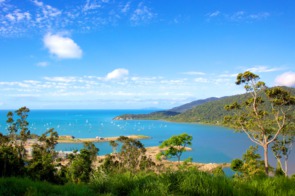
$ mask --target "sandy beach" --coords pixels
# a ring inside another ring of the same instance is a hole
[[[71,136],[59,136],[59,139],[56,141],[59,143],[76,143],[91,142],[95,143],[100,142],[104,142],[115,141],[119,139],[119,137],[106,137],[88,138],[75,138]],[[149,136],[139,135],[132,135],[128,136],[125,136],[132,139],[136,139],[138,140],[143,139],[147,139],[151,138]]]

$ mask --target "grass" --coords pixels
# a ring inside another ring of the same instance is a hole
[[[86,185],[67,184],[62,186],[60,185],[54,185],[46,182],[34,181],[31,180],[27,178],[23,178],[12,177],[8,178],[0,178],[0,195],[10,196],[15,195],[28,195],[35,196],[52,195],[95,195],[95,192]]]
[[[262,195],[279,196],[295,195],[295,180],[283,177],[275,177],[251,179],[247,180],[241,179],[234,179],[223,176],[216,176],[193,169],[194,170],[180,171],[175,171],[165,172],[161,174],[150,173],[140,172],[142,173],[133,174],[128,172],[117,174],[105,174],[101,172],[94,173],[91,182],[88,184],[77,184],[55,185],[45,182],[35,181],[25,178],[18,178],[14,177],[8,178],[0,178],[0,195],[90,195],[88,196],[95,195],[147,195],[151,196],[155,195],[159,196],[164,195],[226,195],[224,196],[233,195],[243,196],[245,195],[258,196]]]

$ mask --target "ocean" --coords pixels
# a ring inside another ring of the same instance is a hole
[[[241,158],[250,145],[255,145],[242,133],[236,133],[232,130],[227,128],[216,126],[196,124],[186,123],[178,123],[162,121],[148,120],[140,120],[118,121],[113,120],[114,117],[124,114],[139,114],[153,112],[150,110],[31,110],[28,117],[29,124],[29,128],[31,132],[39,135],[43,133],[48,129],[53,128],[57,131],[59,135],[71,135],[77,138],[112,137],[110,136],[144,135],[152,137],[141,141],[146,147],[151,146],[156,146],[160,145],[161,141],[165,140],[174,135],[185,133],[193,136],[192,146],[192,150],[183,154],[182,159],[192,157],[194,162],[207,163],[218,163],[231,162],[232,159]],[[56,151],[64,150],[62,151],[78,150],[82,148],[84,144],[57,144]],[[99,155],[109,154],[112,150],[111,146],[107,143],[94,143],[99,149]],[[6,134],[6,118],[7,110],[0,110],[0,132]],[[295,173],[295,154],[293,150],[290,156],[289,169],[290,173]],[[273,157],[270,150],[269,154],[272,166],[276,166],[276,162]],[[258,151],[262,154],[262,148]]]

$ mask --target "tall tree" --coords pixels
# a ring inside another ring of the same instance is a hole
[[[239,85],[243,84],[246,91],[252,96],[243,103],[238,103],[236,102],[230,105],[225,106],[225,110],[235,110],[235,115],[225,117],[225,123],[233,127],[237,130],[246,133],[250,140],[264,149],[264,165],[266,174],[269,174],[269,168],[268,153],[269,145],[274,142],[278,135],[284,131],[289,131],[291,127],[290,124],[294,123],[294,114],[293,116],[290,105],[295,105],[295,98],[288,92],[280,87],[267,88],[264,82],[260,80],[259,76],[247,70],[246,72],[238,74],[236,84]]]
[[[177,157],[179,163],[182,153],[186,151],[186,147],[191,145],[192,138],[193,137],[185,133],[182,134],[173,136],[170,138],[164,141],[160,146],[160,148],[166,148],[164,147],[168,148],[162,152],[164,156],[169,157],[173,157],[173,156]]]
[[[120,136],[118,140],[122,145],[121,147],[121,151],[115,154],[109,155],[107,155],[107,157],[104,162],[102,166],[106,171],[111,172],[119,172],[130,171],[133,173],[144,170],[150,170],[154,169],[155,164],[152,160],[151,158],[146,156],[146,150],[144,146],[140,141],[130,138],[124,136]]]
[[[26,155],[26,151],[24,147],[24,144],[27,140],[30,135],[30,131],[28,128],[29,124],[27,120],[28,114],[30,112],[29,108],[25,107],[22,107],[15,111],[15,112],[18,117],[15,121],[14,118],[13,112],[8,112],[7,117],[8,130],[10,139],[10,143],[12,143],[16,148],[21,159],[24,159]]]
[[[40,142],[33,144],[32,158],[29,162],[28,167],[27,165],[28,174],[32,179],[39,180],[43,181],[44,180],[51,182],[55,182],[57,181],[56,170],[54,163],[56,157],[55,146],[57,143],[58,135],[56,131],[52,128],[40,136],[39,141]]]
[[[80,153],[75,156],[71,158],[71,161],[67,169],[67,176],[69,180],[75,183],[79,183],[88,182],[90,178],[90,175],[92,171],[92,164],[95,159],[96,159],[99,149],[95,147],[94,143],[86,142],[84,144],[84,148],[80,150]]]

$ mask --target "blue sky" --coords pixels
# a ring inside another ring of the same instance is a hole
[[[295,2],[290,0],[257,1],[177,0],[120,0],[0,0],[0,109],[13,109],[26,106],[32,109],[102,109],[169,108],[199,99],[232,95],[244,92],[243,87],[234,85],[236,74],[249,70],[259,75],[268,86],[283,85],[295,87]]]

